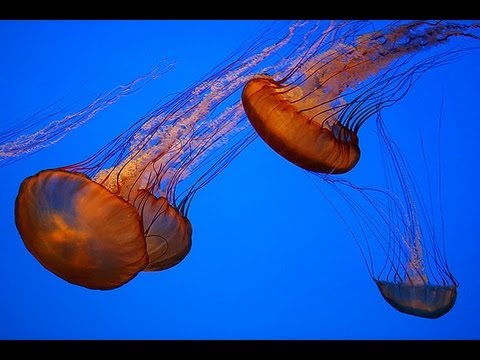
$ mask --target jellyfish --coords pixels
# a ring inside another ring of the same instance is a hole
[[[431,176],[422,144],[422,157],[425,163],[424,172],[415,171],[415,177],[402,154],[400,149],[388,132],[380,115],[378,115],[376,123],[385,172],[385,186],[359,185],[344,177],[336,178],[330,174],[321,176],[323,184],[329,184],[332,188],[346,204],[347,209],[341,211],[319,186],[321,193],[337,212],[347,227],[359,248],[370,275],[386,302],[400,312],[419,317],[434,319],[443,316],[452,309],[456,301],[458,284],[448,265],[444,235],[443,211],[440,188],[437,204],[433,204],[432,188],[434,184],[429,183],[430,205],[423,196],[416,185],[415,178],[421,176],[427,179]],[[434,207],[438,212],[434,217]]]
[[[288,71],[283,71],[272,76],[267,74],[260,74],[246,83],[242,93],[242,101],[247,117],[258,134],[273,150],[292,163],[306,170],[319,173],[343,174],[354,168],[360,159],[358,132],[364,122],[383,109],[394,104],[407,94],[412,85],[429,69],[451,62],[463,52],[455,51],[436,55],[416,62],[415,55],[421,51],[444,43],[453,37],[480,38],[474,33],[480,25],[437,21],[413,21],[404,23],[395,22],[383,29],[369,32],[359,31],[363,27],[354,22],[345,27],[336,26],[328,29],[307,50],[294,54],[296,65]]]
[[[185,117],[166,113],[163,106],[157,113],[149,115],[145,122],[119,136],[93,156],[80,163],[42,171],[24,180],[21,184],[15,204],[15,220],[17,228],[27,249],[45,268],[67,281],[87,288],[104,290],[117,288],[134,278],[141,271],[158,271],[167,269],[179,263],[190,252],[192,237],[192,226],[187,216],[189,203],[196,191],[215,175],[222,163],[231,160],[227,151],[221,157],[217,152],[211,157],[206,156],[209,150],[214,150],[232,126],[240,126],[235,119],[241,119],[241,108],[229,108],[215,121],[202,121],[198,119],[195,110],[185,111]],[[179,184],[193,171],[199,171],[202,167],[206,168],[183,194],[177,194]],[[240,146],[249,141],[243,137]],[[234,145],[229,151],[236,151]]]
[[[267,45],[262,37],[248,44],[243,52],[238,52],[222,67],[217,67],[206,76],[137,121],[121,134],[90,157],[78,163],[45,170],[27,178],[21,183],[15,204],[15,223],[26,248],[47,270],[70,283],[91,289],[106,290],[118,288],[131,280],[141,271],[150,272],[166,270],[180,263],[189,253],[192,243],[192,225],[188,218],[188,209],[195,194],[210,181],[253,141],[255,134],[248,124],[240,102],[240,91],[245,81],[263,68],[269,68],[267,59],[287,45],[303,24],[294,23]],[[36,133],[9,141],[8,146],[12,151],[5,153],[8,159],[24,153],[23,145],[37,139]],[[82,111],[82,116],[88,118],[94,116],[96,111],[109,105],[108,99]],[[53,132],[72,130],[66,122],[60,122]],[[43,133],[50,136],[50,126]]]

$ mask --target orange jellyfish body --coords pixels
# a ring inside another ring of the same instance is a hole
[[[134,206],[142,213],[142,219],[145,229],[145,238],[149,262],[144,271],[157,271],[166,269],[175,266],[187,255],[191,248],[192,228],[190,221],[185,217],[180,214],[178,210],[171,206],[164,197],[157,198],[153,195],[144,190],[138,192],[142,195],[135,197]]]
[[[15,217],[18,230],[26,247],[43,266],[68,282],[88,288],[105,290],[119,287],[135,277],[141,270],[159,270],[172,266],[182,259],[190,250],[191,228],[190,223],[163,199],[157,199],[150,193],[141,204],[139,209],[82,174],[58,170],[46,170],[25,179],[22,183],[15,203]],[[164,244],[181,244],[168,247]],[[144,230],[147,219],[149,228]]]
[[[321,123],[314,120],[296,106],[294,101],[289,100],[288,90],[279,83],[268,77],[259,77],[251,80],[245,85],[242,94],[242,103],[248,118],[259,136],[276,152],[301,168],[316,172],[338,174],[348,172],[356,165],[360,157],[360,151],[357,134],[336,121],[329,124],[325,121]]]

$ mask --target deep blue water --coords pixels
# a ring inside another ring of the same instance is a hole
[[[176,63],[174,69],[135,95],[128,97],[50,147],[0,169],[2,189],[0,193],[0,231],[3,240],[0,255],[1,292],[0,301],[0,338],[5,339],[478,339],[480,335],[480,273],[478,268],[480,228],[477,216],[479,165],[478,161],[480,50],[474,50],[454,63],[429,71],[399,103],[383,112],[385,122],[414,168],[422,165],[415,142],[420,128],[427,148],[436,149],[438,137],[432,134],[442,118],[441,157],[446,249],[450,268],[460,284],[456,305],[448,314],[434,321],[398,313],[384,301],[370,277],[357,247],[345,226],[315,187],[306,172],[287,162],[258,139],[194,198],[189,214],[194,230],[192,250],[184,261],[167,271],[141,274],[121,288],[110,291],[93,291],[69,284],[46,270],[25,249],[14,223],[14,200],[22,180],[40,170],[70,164],[86,158],[148,111],[166,95],[181,91],[220,63],[244,41],[254,36],[264,24],[256,21],[0,21],[0,47],[2,51],[0,74],[1,123],[19,121],[60,98],[63,106],[87,100],[149,71],[164,58]],[[375,143],[373,121],[360,130],[359,136],[365,147],[355,175],[365,181],[380,171],[377,164],[369,159],[369,145]],[[476,45],[473,40],[452,40],[444,49]],[[428,162],[437,164],[438,156],[432,155]]]

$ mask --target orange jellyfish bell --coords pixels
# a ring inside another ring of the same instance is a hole
[[[60,170],[46,170],[25,179],[22,183],[16,201],[15,208],[16,224],[26,247],[43,266],[68,282],[94,289],[111,289],[122,285],[130,280],[149,263],[141,220],[135,208],[130,204],[89,179],[85,175],[72,173]]]
[[[288,88],[268,77],[262,76],[250,80],[245,86],[242,93],[242,102],[248,118],[258,134],[272,149],[285,158],[303,169],[323,173],[344,173],[352,169],[360,159],[360,150],[356,133],[343,126],[341,123],[325,121],[321,122],[314,120],[300,108],[296,104],[295,98],[289,93]]]
[[[146,247],[149,258],[149,262],[143,271],[155,271],[164,270],[177,264],[190,252],[192,241],[192,227],[190,222],[187,217],[183,216],[177,209],[170,205],[165,197],[157,198],[143,189],[135,199],[134,205],[142,215],[142,223],[145,224],[145,235]]]
[[[46,170],[25,179],[22,183],[15,204],[16,225],[26,247],[43,266],[68,282],[93,289],[112,289],[120,286],[131,280],[142,270],[162,270],[175,265],[187,255],[191,246],[191,223],[175,209],[163,198],[159,199],[145,191],[140,191],[133,205],[80,173],[72,173],[62,170]]]

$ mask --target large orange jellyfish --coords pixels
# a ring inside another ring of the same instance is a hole
[[[43,171],[23,180],[15,204],[15,219],[18,230],[27,249],[45,268],[68,282],[92,289],[114,289],[133,279],[140,271],[160,271],[176,265],[190,252],[192,240],[192,226],[187,216],[190,203],[196,192],[211,180],[254,139],[254,132],[249,128],[238,97],[247,76],[258,71],[258,67],[290,41],[300,25],[294,23],[283,37],[275,38],[274,45],[264,46],[261,41],[254,42],[238,57],[141,119],[91,157],[79,163]],[[38,131],[31,135],[18,138],[3,146],[3,155],[8,159],[28,151],[28,143],[36,143]],[[68,121],[39,130],[44,135],[70,130]],[[82,116],[89,117],[109,104],[101,102],[82,111]],[[231,101],[231,97],[237,91],[238,101]]]
[[[443,316],[453,308],[456,300],[458,283],[449,268],[445,250],[443,215],[441,199],[434,206],[431,192],[428,205],[417,188],[414,176],[402,155],[399,148],[388,133],[380,116],[377,119],[377,128],[385,170],[386,186],[360,186],[344,178],[327,175],[322,176],[322,183],[329,183],[332,188],[345,202],[347,209],[341,212],[328,195],[319,187],[326,200],[332,204],[351,233],[360,250],[371,277],[375,282],[382,296],[389,304],[400,312],[415,316],[434,319]],[[422,176],[428,179],[430,174],[425,163],[424,175],[419,171],[415,171],[415,177]],[[432,214],[434,207],[438,212],[438,217]],[[357,219],[356,223],[346,219]]]
[[[338,174],[348,172],[358,163],[361,156],[357,131],[367,119],[384,108],[393,104],[404,96],[412,84],[428,69],[453,60],[455,53],[442,54],[411,64],[413,56],[420,51],[445,42],[450,38],[458,36],[479,39],[472,31],[478,28],[478,24],[468,25],[449,22],[414,21],[403,24],[395,23],[381,30],[365,33],[359,32],[359,23],[353,22],[345,27],[332,27],[327,29],[307,51],[293,56],[298,62],[291,72],[275,74],[275,78],[269,75],[260,75],[250,80],[243,89],[242,100],[246,114],[259,136],[275,151],[286,159],[302,168],[313,172]]]

